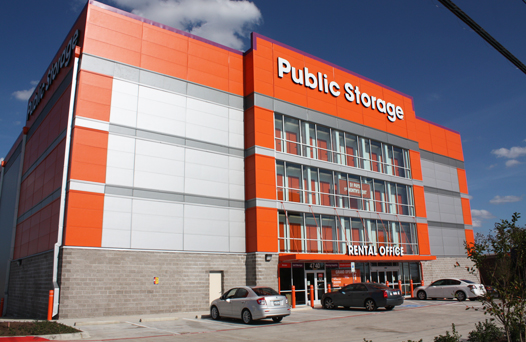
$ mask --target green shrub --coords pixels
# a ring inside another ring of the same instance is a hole
[[[497,326],[494,322],[486,320],[485,322],[480,322],[475,325],[476,329],[470,332],[468,336],[468,342],[488,342],[505,341],[506,339],[504,332]]]
[[[455,328],[455,326],[456,325],[452,324],[452,335],[450,335],[449,331],[446,331],[446,335],[441,335],[437,336],[434,338],[434,342],[460,342],[460,339],[461,335],[459,335]]]

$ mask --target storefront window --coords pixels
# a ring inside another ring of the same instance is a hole
[[[349,208],[348,186],[347,179],[347,175],[339,172],[335,172],[335,184],[336,202],[336,206],[342,208]]]
[[[283,130],[283,123],[282,116],[280,115],[275,115],[275,147],[276,151],[283,152],[283,141],[284,137]]]
[[[332,130],[333,140],[333,144],[334,156],[333,160],[334,162],[342,165],[346,165],[347,157],[346,159],[345,150],[346,152],[345,145],[345,134],[342,132],[336,130]]]
[[[354,167],[361,167],[360,159],[359,156],[360,156],[358,148],[357,136],[351,134],[345,133],[345,140],[347,159],[347,163],[346,165]]]
[[[284,181],[285,177],[284,170],[284,166],[283,162],[277,161],[276,164],[276,169],[277,175],[276,179],[277,183],[277,199],[280,200],[284,200]]]
[[[364,210],[370,211],[374,211],[373,190],[373,180],[369,178],[362,178],[362,182],[361,186],[362,188],[363,206]]]
[[[381,147],[381,143],[373,140],[370,141],[371,149],[371,155],[370,153],[371,164],[372,170],[376,172],[383,172],[383,159]]]
[[[385,183],[384,181],[374,180],[374,201],[375,211],[378,212],[386,212],[385,207],[386,194],[385,187]]]
[[[288,213],[288,218],[281,210],[278,215],[279,225],[280,252],[309,253],[346,254],[347,243],[354,245],[374,245],[378,248],[382,246],[404,247],[404,254],[418,254],[418,247],[415,227],[413,223],[382,220],[354,218],[326,215],[315,215],[311,213]]]
[[[368,170],[372,170],[371,166],[370,155],[371,157],[369,140],[361,137],[359,139],[360,145],[360,149],[362,153],[362,163],[363,169]]]

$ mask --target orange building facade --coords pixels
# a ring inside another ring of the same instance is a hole
[[[48,290],[55,290],[53,315],[62,318],[207,309],[209,302],[233,285],[270,285],[289,295],[294,285],[298,304],[317,303],[325,291],[356,281],[376,281],[402,287],[409,296],[409,286],[458,272],[452,265],[465,262],[464,242],[474,241],[460,134],[415,116],[411,97],[342,68],[255,33],[251,49],[243,53],[90,0],[29,100],[26,126],[2,163],[0,192],[1,275],[6,313],[45,318]],[[316,289],[313,299],[306,291],[311,284]]]

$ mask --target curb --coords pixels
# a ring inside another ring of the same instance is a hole
[[[50,340],[78,340],[90,338],[90,337],[89,333],[85,332],[81,332],[77,333],[62,334],[44,335],[39,335],[36,337],[44,338]]]
[[[116,324],[122,323],[119,321],[88,321],[86,322],[76,322],[72,325],[75,326],[80,326],[97,325]]]

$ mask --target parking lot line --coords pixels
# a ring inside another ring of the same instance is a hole
[[[126,320],[125,324],[126,323],[143,328],[151,329],[152,330],[156,330],[169,333],[176,335],[182,335],[179,333],[167,330],[165,330],[148,326],[143,325],[131,322],[127,322]]]

